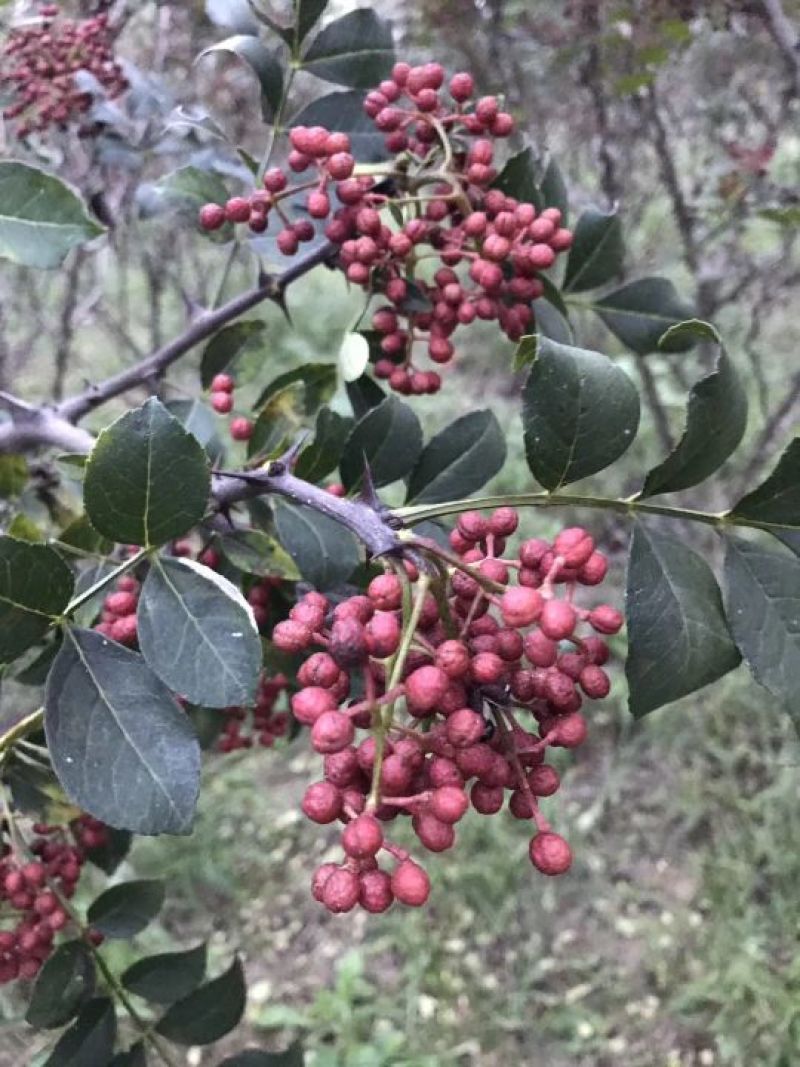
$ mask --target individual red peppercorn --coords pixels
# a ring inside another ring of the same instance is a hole
[[[243,417],[238,417],[231,420],[229,430],[233,440],[244,442],[250,440],[253,434],[254,428],[254,424],[250,419]]]
[[[315,686],[309,686],[300,690],[292,697],[291,704],[293,713],[299,722],[311,726],[326,712],[336,711],[337,701],[334,695],[328,689]]]
[[[342,845],[346,854],[352,858],[359,859],[365,859],[376,855],[383,845],[383,832],[377,819],[372,815],[365,813],[360,815],[347,824],[342,834]]]
[[[339,868],[329,873],[321,887],[320,895],[323,903],[328,910],[334,913],[343,913],[352,910],[359,901],[360,891],[360,883],[358,875],[345,868]]]
[[[423,715],[433,710],[442,699],[448,687],[448,677],[443,670],[435,666],[422,666],[407,677],[404,684],[407,703],[412,714]]]
[[[568,871],[572,863],[572,854],[568,843],[559,835],[548,831],[536,835],[530,842],[529,853],[532,864],[545,875],[556,876]]]
[[[471,709],[464,708],[455,712],[448,717],[446,725],[446,735],[449,742],[457,748],[466,748],[472,746],[482,738],[485,730],[483,717]]]
[[[386,872],[379,870],[369,870],[361,873],[359,877],[360,886],[359,895],[359,902],[366,911],[375,914],[384,912],[392,905],[394,898],[391,876]]]
[[[222,206],[215,204],[206,204],[200,209],[199,216],[199,223],[202,229],[209,231],[213,231],[217,230],[223,226],[226,220],[226,211]]]
[[[446,785],[434,790],[431,800],[431,811],[436,818],[445,823],[456,823],[463,817],[469,805],[467,796],[463,789],[452,785]]]
[[[250,201],[243,197],[235,197],[228,200],[224,208],[226,220],[233,223],[240,223],[249,221],[251,213],[251,208]]]
[[[213,392],[211,395],[211,407],[219,414],[227,414],[232,410],[233,404],[233,398],[229,392]]]
[[[326,824],[333,822],[339,817],[342,809],[342,798],[340,790],[328,781],[313,783],[305,792],[301,805],[304,814],[311,820],[317,823]]]
[[[340,751],[352,743],[355,732],[353,724],[347,716],[335,711],[325,711],[315,722],[312,728],[311,735],[312,744],[316,751],[324,754]]]
[[[610,606],[606,605],[602,605],[592,610],[589,616],[589,621],[592,626],[597,632],[605,634],[615,634],[620,630],[623,624],[624,620],[622,613]]]
[[[546,636],[555,641],[567,638],[573,633],[577,620],[577,615],[573,606],[566,601],[553,599],[545,602],[538,623],[541,630]]]
[[[235,382],[231,375],[224,373],[220,373],[213,376],[210,388],[212,393],[217,393],[221,392],[228,393],[232,393],[235,387]]]
[[[527,779],[529,787],[534,794],[538,796],[550,796],[556,793],[560,784],[560,779],[558,773],[553,766],[542,764],[532,770],[529,774]]]
[[[391,888],[395,898],[408,906],[421,907],[427,900],[430,893],[430,881],[424,869],[408,858],[398,864],[391,877]]]

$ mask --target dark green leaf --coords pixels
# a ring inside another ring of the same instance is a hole
[[[546,338],[539,337],[537,352],[523,394],[523,422],[527,460],[532,473],[545,488],[552,490],[604,469],[622,455],[633,442],[638,428],[640,409],[638,394],[633,384],[623,371],[599,353],[558,344]]]
[[[266,325],[262,320],[248,320],[237,322],[225,327],[213,336],[204,350],[201,360],[201,382],[204,389],[208,389],[215,375],[227,370],[238,356],[261,342]]]
[[[297,381],[286,385],[279,391],[270,396],[255,422],[252,434],[248,443],[248,457],[273,458],[285,450],[303,427],[305,418],[304,412],[306,392],[302,382]]]
[[[173,400],[166,403],[165,407],[201,445],[212,460],[217,458],[224,450],[218,434],[219,421],[211,408],[197,399],[189,400]]]
[[[598,300],[592,305],[608,328],[631,350],[641,356],[657,350],[673,353],[686,351],[696,343],[697,337],[690,332],[676,332],[666,344],[661,344],[664,334],[684,321],[692,319],[695,313],[691,305],[679,297],[672,282],[664,278],[650,277],[631,282]]]
[[[124,972],[121,979],[124,986],[131,992],[151,1002],[163,1004],[170,1004],[188,995],[199,985],[205,975],[206,961],[206,946],[202,944],[188,951],[165,953],[138,960]]]
[[[103,560],[87,565],[79,572],[75,586],[74,596],[77,597],[89,592],[98,582],[107,578],[115,567],[110,563]],[[99,613],[101,601],[107,593],[107,589],[100,589],[72,613],[72,620],[75,625],[89,627]]]
[[[503,432],[494,414],[488,410],[479,410],[463,416],[452,423],[433,438],[423,450],[409,478],[407,502],[431,503],[465,497],[478,490],[502,468],[507,453]]]
[[[425,313],[433,310],[433,304],[430,298],[417,282],[412,279],[406,278],[406,295],[400,306],[405,312],[418,312]]]
[[[309,508],[301,507],[277,498],[274,503],[276,529],[280,541],[292,557],[303,577],[321,591],[337,587],[347,580],[360,561],[360,552],[353,535],[338,522]]]
[[[91,926],[110,938],[128,939],[139,933],[157,916],[164,902],[165,888],[162,880],[138,880],[118,884],[106,890],[88,907],[87,920]]]
[[[249,65],[256,75],[260,83],[262,117],[267,123],[272,120],[280,106],[283,94],[283,69],[276,56],[268,50],[258,37],[246,34],[240,34],[231,37],[204,50],[198,58],[220,51],[233,54],[242,59]]]
[[[113,1055],[117,1028],[114,1004],[108,997],[97,997],[86,1003],[74,1023],[63,1033],[43,1067],[108,1067]]]
[[[237,1026],[243,1015],[246,1001],[246,982],[241,962],[237,958],[226,972],[218,978],[204,984],[171,1006],[156,1027],[157,1032],[169,1040],[182,1045],[207,1045],[219,1040]]]
[[[54,619],[62,613],[69,603],[74,584],[72,573],[56,551],[44,545],[19,541],[3,535],[0,539],[0,663],[10,662],[43,637],[52,624]]]
[[[18,496],[25,487],[28,479],[28,465],[24,456],[7,454],[0,456],[0,498],[6,499]]]
[[[43,686],[46,681],[47,675],[60,646],[60,640],[54,639],[38,652],[33,660],[27,663],[23,669],[17,671],[13,677],[19,684],[34,686]]]
[[[365,462],[369,465],[374,484],[378,487],[389,484],[406,476],[414,466],[422,450],[422,431],[416,415],[408,405],[391,395],[369,411],[357,422],[346,441],[340,464],[342,480],[347,489],[359,486],[364,476]]]
[[[521,201],[534,204],[538,210],[544,207],[540,190],[536,178],[536,159],[532,148],[528,146],[513,156],[509,158],[498,176],[492,184],[504,193]]]
[[[561,344],[570,345],[574,344],[574,335],[568,319],[555,305],[544,297],[533,302],[532,306],[534,313],[537,333]],[[514,370],[519,370],[524,365],[517,362],[522,356],[527,355],[523,347],[527,338],[523,338],[515,358]]]
[[[96,631],[69,630],[48,678],[45,702],[45,727],[51,759],[62,786],[75,803],[109,825],[142,834],[187,833],[191,827],[199,785],[200,751],[189,718],[140,656],[111,641]]]
[[[784,452],[772,474],[761,485],[741,499],[731,510],[729,514],[734,517],[750,519],[779,526],[800,527],[800,437],[795,437]]]
[[[60,945],[44,965],[37,978],[25,1018],[30,1025],[38,1029],[48,1029],[63,1026],[77,1013],[80,1007],[93,993],[95,984],[95,967],[91,953],[85,943],[75,940]]]
[[[219,547],[229,562],[244,573],[267,577],[276,577],[286,580],[293,581],[299,578],[298,572],[291,558],[275,540],[267,534],[259,530],[237,530],[221,537],[218,542]]]
[[[346,439],[353,428],[353,420],[342,416],[324,406],[317,415],[315,436],[313,442],[301,452],[296,465],[295,472],[298,477],[316,484],[338,467]]]
[[[380,405],[387,396],[378,384],[370,376],[365,375],[354,382],[346,383],[346,391],[355,419],[360,419],[372,409]]]
[[[261,663],[261,643],[251,607],[236,587],[220,574],[192,560],[167,557],[154,559],[142,589],[137,610],[139,647],[147,663],[169,688],[191,702],[216,707],[247,705],[254,699]]]
[[[626,610],[629,644],[626,672],[629,688],[629,707],[634,717],[640,717],[720,678],[738,665],[740,657],[730,635],[723,610],[721,595],[712,571],[703,558],[686,546],[685,542],[653,533],[638,523],[634,529],[629,558],[626,597]]]
[[[204,752],[211,751],[215,746],[226,723],[227,716],[218,710],[195,706],[189,706],[187,710],[197,735],[201,747]]]
[[[544,172],[539,182],[540,193],[542,202],[545,207],[556,207],[562,211],[562,225],[566,226],[568,221],[568,191],[561,171],[554,158],[550,157]]]
[[[743,658],[756,680],[785,705],[800,730],[800,559],[782,548],[771,548],[732,537],[726,537],[727,546],[725,562],[727,618],[734,638]]]
[[[157,399],[151,398],[140,408],[127,412],[99,435],[87,465],[84,487],[84,504],[92,524],[101,533],[115,541],[139,545],[157,546],[181,535],[203,518],[210,490],[210,470],[207,456],[197,441]]]
[[[689,396],[685,428],[682,438],[667,458],[648,473],[640,496],[644,497],[681,490],[697,485],[714,473],[737,448],[744,434],[747,421],[747,396],[735,368],[724,350],[720,345],[715,370],[695,384]],[[705,323],[685,323],[668,332],[667,337],[678,331],[720,341],[714,330]]]
[[[325,80],[356,88],[371,88],[390,74],[394,59],[394,49],[390,24],[368,9],[357,9],[330,23],[321,30],[303,56],[303,69]]]
[[[573,242],[569,253],[564,281],[564,290],[570,292],[580,292],[596,288],[609,282],[619,275],[622,269],[624,250],[621,226],[616,211],[605,212],[590,207],[581,215],[575,228]]]
[[[126,857],[130,849],[132,841],[132,836],[129,831],[121,830],[106,826],[106,843],[99,847],[93,848],[87,851],[87,858],[93,865],[109,875],[113,874],[121,863]]]
[[[791,550],[800,557],[800,531],[788,531],[776,529],[769,532],[775,536]]]
[[[254,404],[256,410],[264,408],[274,397],[285,392],[287,386],[298,384],[303,385],[301,413],[308,416],[314,415],[321,406],[329,401],[335,391],[337,383],[337,371],[335,363],[307,363],[279,375],[266,386]]]
[[[43,821],[54,824],[60,821],[68,821],[74,817],[74,807],[67,802],[55,776],[49,767],[19,759],[17,753],[12,750],[4,765],[4,780],[10,789],[15,806],[22,812],[35,817],[39,821]]]
[[[198,212],[207,203],[225,204],[229,194],[223,181],[215,172],[186,165],[167,175],[152,187],[152,196],[145,206],[145,213],[160,215],[167,213],[173,216],[176,212],[195,227],[198,232],[206,234],[198,225]],[[234,230],[231,224],[226,224],[223,228],[207,236],[218,242],[230,239]]]
[[[267,1052],[256,1049],[247,1049],[221,1062],[220,1067],[304,1067],[304,1058],[302,1046],[298,1041],[283,1052]]]
[[[27,267],[48,269],[60,266],[72,248],[85,243],[103,232],[103,228],[90,218],[82,201],[72,188],[59,179],[37,168],[15,161],[0,161],[0,257]]]
[[[359,90],[335,91],[314,100],[293,117],[291,125],[313,126],[318,125],[349,134],[353,154],[359,162],[372,163],[386,159],[389,155],[384,142],[384,136],[363,110],[364,92]]]
[[[320,18],[328,4],[329,0],[295,0],[295,21],[298,43],[302,42]]]
[[[83,514],[68,524],[58,535],[57,545],[66,545],[91,554],[100,554],[105,555],[111,552],[113,543],[99,534],[92,526],[87,515]]]
[[[144,1043],[140,1041],[135,1044],[125,1051],[117,1053],[109,1063],[109,1067],[147,1067],[147,1061]]]

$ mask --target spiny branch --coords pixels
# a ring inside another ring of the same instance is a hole
[[[252,308],[267,300],[282,304],[284,292],[289,285],[318,265],[331,261],[338,251],[337,245],[327,242],[300,259],[280,275],[264,275],[255,287],[235,297],[214,311],[204,312],[197,316],[182,333],[140,362],[58,405],[55,410],[59,416],[68,422],[75,423],[88,413],[112,399],[132,389],[157,380],[169,366],[220,329]]]
[[[157,381],[172,364],[223,327],[262,302],[270,300],[283,308],[285,292],[288,286],[320,264],[330,263],[338,252],[338,245],[326,242],[300,258],[279,275],[262,275],[255,287],[235,297],[217,309],[203,312],[196,316],[181,334],[131,367],[55,405],[31,404],[7,394],[0,399],[11,415],[11,420],[0,426],[0,454],[32,451],[43,446],[55,447],[63,451],[85,453],[92,449],[92,435],[75,425],[90,412],[128,391]]]
[[[334,520],[352,531],[367,550],[371,557],[400,554],[405,546],[397,531],[403,524],[386,508],[363,501],[336,497],[324,490],[293,475],[286,462],[277,459],[260,471],[220,472],[213,479],[212,494],[219,510],[224,512],[234,503],[260,496],[274,494],[309,508]]]

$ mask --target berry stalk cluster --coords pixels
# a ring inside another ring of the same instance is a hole
[[[349,281],[385,299],[372,318],[373,328],[382,336],[374,373],[401,394],[436,393],[442,384],[439,371],[420,367],[421,349],[436,367],[450,363],[455,354],[452,334],[477,320],[494,321],[513,342],[533,329],[533,303],[545,291],[541,276],[573,242],[557,207],[540,210],[495,188],[495,142],[510,135],[515,125],[494,96],[476,97],[472,75],[456,73],[444,91],[445,72],[437,62],[418,67],[397,63],[390,77],[365,97],[365,111],[385,137],[386,148],[393,156],[381,173],[359,174],[348,135],[319,127],[295,127],[289,131],[290,148],[286,168],[275,167],[265,173],[261,190],[200,209],[200,226],[212,232],[227,223],[245,224],[260,235],[277,219],[277,248],[289,257],[316,234],[314,220],[325,220],[324,236],[340,248],[337,263]],[[301,196],[304,217],[292,217]],[[292,183],[291,174],[304,175]]]
[[[623,615],[609,604],[587,609],[574,603],[578,586],[598,586],[606,575],[607,563],[584,528],[565,528],[552,543],[537,539],[523,540],[514,556],[506,552],[506,541],[516,530],[519,518],[513,508],[500,508],[487,518],[475,511],[463,514],[451,536],[452,554],[430,543],[422,546],[439,577],[433,581],[409,562],[372,579],[366,594],[349,597],[334,606],[318,592],[307,593],[273,629],[273,643],[286,653],[310,653],[296,675],[300,688],[291,701],[294,717],[310,730],[311,746],[324,757],[323,778],[309,787],[301,804],[307,817],[320,824],[342,821],[343,863],[323,865],[314,876],[312,894],[332,912],[345,912],[359,904],[371,913],[384,911],[396,900],[417,907],[427,901],[430,885],[424,868],[386,836],[386,824],[407,816],[421,846],[432,852],[443,852],[455,845],[455,825],[471,807],[483,816],[498,813],[506,803],[513,817],[533,821],[530,860],[543,874],[558,875],[568,870],[573,858],[567,842],[550,828],[538,802],[559,790],[559,774],[545,759],[550,748],[576,748],[586,739],[587,724],[581,710],[585,700],[606,697],[611,685],[603,667],[610,654],[604,637],[620,630]]]

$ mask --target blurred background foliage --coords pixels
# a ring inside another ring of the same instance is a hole
[[[578,857],[572,876],[552,884],[530,872],[524,826],[467,817],[458,849],[432,864],[433,902],[424,914],[330,917],[309,898],[307,880],[336,837],[304,824],[297,805],[315,764],[300,743],[211,761],[197,830],[190,839],[138,841],[121,875],[167,875],[170,901],[162,926],[140,937],[139,950],[194,944],[211,932],[219,957],[241,948],[252,985],[247,1028],[224,1052],[250,1040],[278,1049],[299,1034],[315,1067],[506,1067],[690,1067],[792,1067],[800,1061],[800,749],[792,725],[739,670],[714,687],[633,724],[624,708],[623,678],[592,724],[592,740],[565,764],[565,785],[554,802]],[[394,21],[399,55],[472,70],[482,90],[504,93],[523,133],[541,154],[555,157],[568,185],[572,215],[587,205],[619,206],[626,239],[626,277],[665,273],[719,329],[750,390],[751,418],[745,445],[719,478],[683,496],[685,504],[720,509],[759,474],[797,429],[800,382],[797,243],[800,232],[800,9],[794,0],[389,0],[371,5]],[[124,99],[95,105],[96,138],[48,137],[24,155],[78,184],[109,229],[108,244],[75,253],[61,272],[38,274],[6,265],[0,275],[0,386],[34,399],[62,395],[137,359],[181,329],[189,306],[214,300],[227,252],[198,237],[159,181],[178,166],[194,165],[237,189],[249,175],[233,143],[260,156],[266,139],[252,76],[234,61],[196,55],[223,36],[255,28],[246,0],[117,3],[124,25],[119,44],[133,87]],[[361,307],[339,276],[322,271],[304,279],[289,291],[290,323],[276,307],[258,313],[267,323],[264,346],[249,355],[238,373],[243,394],[299,362],[335,359],[341,337]],[[704,353],[631,357],[595,318],[576,313],[581,342],[619,358],[640,381],[648,409],[638,441],[598,488],[623,493],[679,433],[687,388],[706,370]],[[528,489],[510,347],[480,328],[470,330],[441,396],[417,404],[429,433],[471,407],[490,405],[509,429],[509,463],[490,488],[499,492]],[[21,1001],[0,996],[0,1066],[37,1062]],[[589,528],[612,552],[617,598],[622,598],[622,528],[594,513]],[[27,503],[32,514],[58,506],[52,471],[42,467]],[[170,399],[197,393],[197,358],[188,358],[170,376]],[[231,295],[251,280],[255,262],[243,249],[221,285]],[[17,716],[27,692],[4,685],[0,717]],[[525,516],[525,531],[554,532],[557,520],[541,512]],[[215,1064],[223,1049],[188,1052],[193,1065]],[[7,2],[0,15],[7,26],[30,8]],[[299,84],[298,107],[321,89],[310,77]],[[710,535],[691,531],[709,553],[716,549]],[[331,14],[362,6],[338,0]],[[2,152],[20,154],[6,132]]]

